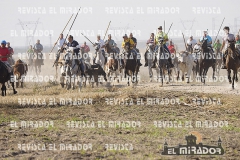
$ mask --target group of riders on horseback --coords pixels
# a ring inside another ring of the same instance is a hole
[[[149,57],[149,52],[151,52],[154,60],[150,67],[152,68],[156,68],[156,64],[159,63],[161,58],[159,54],[160,54],[167,60],[164,64],[166,68],[173,68],[174,66],[171,58],[171,54],[176,52],[171,42],[172,47],[170,52],[166,44],[169,39],[167,34],[163,32],[162,27],[163,26],[159,26],[157,34],[151,33],[149,40],[147,42],[147,50],[144,55],[145,59],[145,67],[149,65],[147,60]],[[100,35],[98,35],[96,40],[93,45],[96,51],[93,59],[93,63],[95,63],[97,52],[100,51],[105,59],[105,64],[107,63],[109,54],[112,53],[118,56],[117,60],[119,64],[119,69],[124,69],[126,65],[124,59],[127,57],[121,58],[120,50],[115,42],[111,37],[110,33],[107,40],[105,41],[101,39]],[[59,40],[54,44],[58,46],[58,55],[56,61],[59,59],[59,55],[65,51],[71,49],[72,53],[77,57],[75,61],[76,65],[79,65],[82,75],[84,75],[85,69],[83,58],[83,54],[85,50],[81,51],[82,48],[76,40],[70,34],[67,38],[68,42],[63,38],[63,34],[60,34]],[[236,43],[236,52],[240,53],[239,49],[240,43],[239,35],[235,38],[233,34],[229,33],[230,29],[226,26],[223,30],[224,30],[226,34],[222,39],[223,43],[219,46],[217,50],[223,53],[222,60],[222,69],[227,69],[226,64],[226,57],[228,54],[228,49],[229,43]],[[131,32],[130,35],[124,34],[122,44],[121,46],[123,50],[123,54],[130,53],[132,54],[137,66],[141,66],[139,50],[137,48],[137,40]],[[186,50],[192,53],[196,50],[199,50],[201,45],[206,41],[209,51],[213,52],[212,42],[212,38],[208,35],[207,31],[204,31],[204,35],[200,38],[199,43],[195,42],[192,36],[191,36],[186,45]],[[10,42],[6,48],[7,43],[4,39],[1,43],[0,52],[0,59],[3,65],[8,71],[9,75],[13,75],[12,66],[8,63],[8,58],[12,58],[13,50],[10,46]],[[43,47],[40,43],[40,40],[37,40],[37,42],[34,46],[29,49],[29,53],[32,54],[36,53],[39,54],[41,60],[40,65],[43,65],[43,55],[42,53]],[[64,65],[64,71],[61,75],[66,76],[66,65]],[[84,46],[86,46],[86,42]]]

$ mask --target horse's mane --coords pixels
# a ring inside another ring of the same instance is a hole
[[[236,41],[227,41],[229,42],[228,45],[227,51],[228,49],[228,54],[233,56],[234,58],[236,55],[235,42]]]

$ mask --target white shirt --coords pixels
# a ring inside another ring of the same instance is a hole
[[[188,45],[192,45],[193,46],[197,43],[195,39],[191,39],[193,40],[188,39],[187,42]]]
[[[98,43],[100,46],[101,51],[102,50],[104,50],[104,48],[101,48],[104,44],[105,45],[104,41],[102,39],[98,40],[100,41],[96,40],[95,43]]]
[[[224,43],[225,41],[224,49],[226,50],[228,46],[228,42],[229,44],[228,40],[231,41],[235,41],[235,39],[234,35],[229,33],[230,34],[226,34],[223,38]]]
[[[194,46],[194,50],[200,50],[201,48],[202,47],[198,44],[195,44]]]
[[[57,44],[58,48],[58,49],[62,49],[61,48],[65,40],[64,38],[60,39],[59,39]]]

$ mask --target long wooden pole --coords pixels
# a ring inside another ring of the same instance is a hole
[[[74,14],[72,14],[70,18],[62,31],[61,34],[63,33],[71,19]],[[56,44],[60,38],[60,36],[59,36],[56,42],[50,52],[51,54],[53,50],[54,49]]]
[[[64,43],[62,44],[61,49],[62,49],[65,42],[68,36],[69,32],[70,32],[73,25],[76,19],[81,8],[82,7],[80,7],[72,23],[72,25],[71,25],[69,30],[67,34],[65,40],[64,38]],[[60,51],[58,51],[57,57],[53,65],[53,66],[57,63],[60,53]]]
[[[225,16],[224,18],[219,29],[216,37],[213,44],[214,45],[217,38],[220,30],[225,19]]]
[[[103,40],[103,42],[105,38],[109,28],[111,21],[110,21],[108,25],[107,29],[104,36]]]

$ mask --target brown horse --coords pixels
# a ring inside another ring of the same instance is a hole
[[[36,75],[39,75],[41,71],[41,64],[42,62],[41,53],[34,52],[33,57],[33,65]]]
[[[238,81],[237,73],[239,66],[240,68],[240,61],[235,48],[235,42],[233,41],[229,41],[227,50],[226,65],[228,73],[228,77],[230,85],[232,82],[232,89],[234,89],[234,81],[235,79],[237,83]],[[233,76],[231,80],[231,77],[231,70],[233,70]]]
[[[26,76],[28,69],[27,65],[21,60],[19,58],[15,63],[14,67],[13,68],[13,73],[16,77],[17,82],[16,83],[16,87],[19,87],[19,83],[21,82],[21,88],[23,88],[23,84],[24,76]]]

